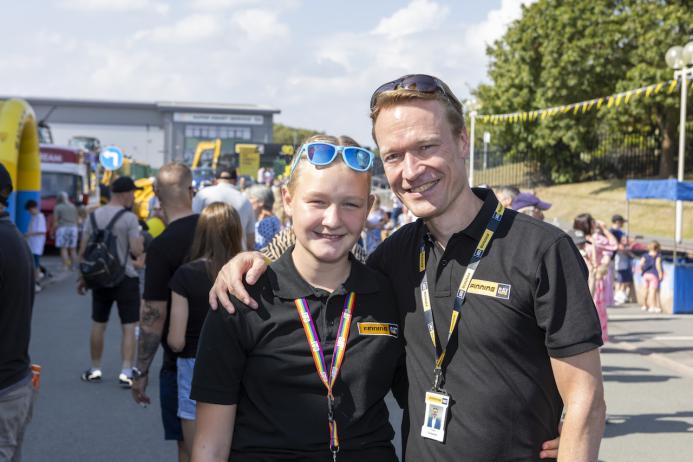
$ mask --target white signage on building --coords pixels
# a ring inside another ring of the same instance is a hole
[[[207,124],[229,124],[233,125],[237,124],[254,125],[262,125],[264,122],[264,117],[260,115],[226,114],[198,113],[181,113],[177,112],[173,114],[173,120],[176,122],[181,122]]]

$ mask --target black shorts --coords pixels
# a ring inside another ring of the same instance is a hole
[[[111,288],[101,288],[92,290],[92,321],[107,324],[113,303],[116,302],[120,319],[122,324],[134,323],[139,321],[140,305],[139,278],[135,277],[125,277],[119,285]]]
[[[180,420],[177,415],[178,407],[178,397],[177,374],[177,370],[169,370],[161,368],[159,378],[161,414],[164,430],[164,436],[165,440],[183,441],[182,429]]]
[[[631,269],[627,269],[625,270],[617,270],[615,274],[615,281],[619,283],[629,283],[633,282],[633,274]]]

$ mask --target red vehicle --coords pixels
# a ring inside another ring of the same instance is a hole
[[[40,145],[41,163],[41,209],[46,217],[47,230],[51,229],[53,221],[53,213],[59,193],[66,192],[75,205],[87,205],[89,201],[89,183],[87,167],[84,152],[76,149],[51,145]],[[53,245],[53,240],[49,233],[47,244]]]

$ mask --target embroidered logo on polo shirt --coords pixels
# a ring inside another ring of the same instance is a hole
[[[499,283],[495,282],[476,279],[473,279],[469,287],[468,292],[470,293],[508,300],[510,298],[511,286],[510,284]]]
[[[398,337],[399,329],[398,325],[389,323],[365,322],[357,322],[359,335],[389,336],[396,338]]]

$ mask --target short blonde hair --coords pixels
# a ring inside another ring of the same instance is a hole
[[[647,245],[648,251],[654,251],[658,252],[661,250],[661,246],[659,242],[655,240],[653,240]]]
[[[414,101],[438,101],[446,108],[446,116],[455,137],[461,136],[464,132],[466,136],[464,114],[461,104],[453,105],[451,98],[459,101],[446,84],[441,81],[439,82],[445,87],[445,94],[438,91],[432,92],[424,92],[400,88],[395,90],[381,92],[376,98],[370,113],[370,117],[372,121],[372,134],[373,140],[377,143],[374,127],[378,116],[382,109],[408,103]]]
[[[296,151],[296,155],[300,155],[304,145],[315,142],[323,142],[332,144],[338,146],[342,146],[361,147],[361,145],[352,138],[344,135],[340,136],[334,136],[322,134],[317,134],[306,139]],[[294,192],[297,180],[300,175],[300,170],[307,161],[304,155],[298,162],[286,185],[289,192]],[[372,175],[370,170],[367,172],[369,181],[369,192],[370,190],[370,180]],[[335,161],[343,161],[340,155]]]

